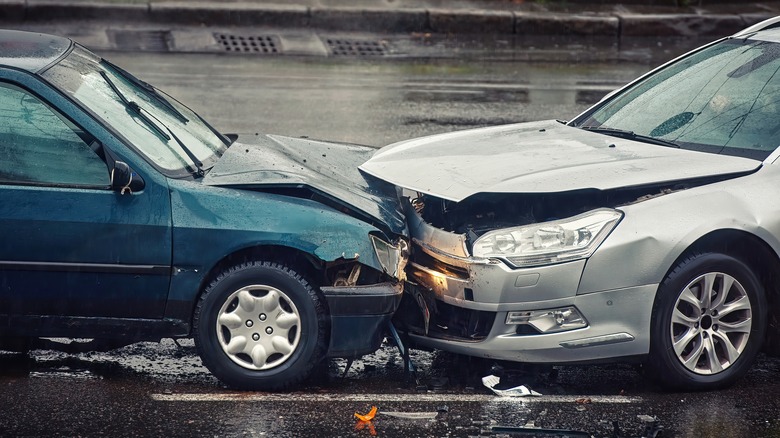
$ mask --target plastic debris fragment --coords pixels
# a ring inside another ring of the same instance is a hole
[[[354,415],[358,420],[355,426],[355,431],[360,431],[367,428],[371,436],[376,436],[377,432],[374,425],[372,421],[376,415],[378,410],[376,406],[372,406],[371,410],[366,414],[360,414],[355,411]]]
[[[490,375],[482,378],[483,385],[495,393],[496,395],[508,397],[542,396],[542,394],[532,390],[523,385],[507,389],[498,389],[494,388],[500,383],[500,378],[494,375]]]
[[[366,414],[360,414],[356,411],[354,415],[358,420],[366,422],[373,420],[376,415],[378,410],[376,406],[372,406],[371,410]]]

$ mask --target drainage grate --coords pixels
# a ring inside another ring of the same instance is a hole
[[[216,40],[225,51],[234,52],[264,54],[274,54],[279,53],[279,40],[277,36],[261,35],[233,35],[229,34],[215,33],[214,36]]]
[[[169,43],[171,39],[171,35],[170,31],[141,31],[109,30],[108,34],[117,49],[122,50],[155,51],[164,52],[169,50]]]
[[[387,53],[387,47],[385,42],[381,41],[357,40],[327,38],[325,41],[332,55],[339,56],[385,56]]]

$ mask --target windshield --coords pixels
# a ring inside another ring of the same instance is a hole
[[[71,54],[43,74],[45,78],[64,91],[121,135],[150,162],[169,176],[184,176],[199,172],[199,168],[210,169],[226,148],[226,144],[200,117],[174,99],[158,90],[144,89],[144,84],[127,77],[119,70],[90,52],[77,46]]]
[[[780,122],[778,118],[780,109],[780,44],[751,40],[727,40],[704,49],[675,63],[652,75],[619,94],[573,125],[584,128],[609,128],[629,131],[640,136],[647,136],[674,143],[681,148],[753,158],[763,160],[780,144]]]

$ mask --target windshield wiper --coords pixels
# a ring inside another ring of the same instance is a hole
[[[118,66],[107,60],[101,58],[101,62],[109,66],[121,76],[142,89],[162,105],[181,122],[186,123],[189,121],[184,114],[183,114],[177,109],[155,88],[150,84],[140,79]]]
[[[168,141],[172,138],[167,134],[157,125],[142,111],[140,106],[135,102],[128,99],[116,86],[104,71],[101,71],[100,74],[109,86],[128,110],[129,110],[145,123],[147,127],[154,131],[154,133],[166,141]]]
[[[153,121],[145,114],[149,112],[139,106],[135,101],[131,101],[127,98],[110,78],[105,71],[100,71],[101,76],[128,110],[132,112],[160,137],[167,142],[173,138],[180,147],[192,161],[197,169],[196,173],[199,177],[205,175],[203,164],[181,140],[175,135],[173,131],[169,128],[151,113],[149,113],[155,121]],[[163,131],[157,123],[163,126],[168,132],[170,136]]]
[[[680,145],[674,142],[661,139],[647,135],[637,134],[632,131],[617,129],[617,128],[582,126],[580,128],[584,130],[627,139],[676,148],[680,148]]]

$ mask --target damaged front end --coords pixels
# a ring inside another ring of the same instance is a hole
[[[316,202],[331,211],[338,212],[338,221],[324,221],[325,210],[318,212],[318,219],[290,217],[288,223],[299,223],[300,234],[312,251],[312,272],[319,276],[315,280],[324,295],[330,318],[329,357],[354,358],[375,351],[380,345],[390,320],[402,297],[408,251],[406,226],[399,202],[398,192],[393,185],[359,171],[358,166],[374,153],[375,149],[357,145],[271,135],[240,136],[203,179],[203,185],[233,189]],[[360,225],[346,228],[345,223],[355,224],[357,220]]]
[[[354,358],[377,351],[385,335],[385,329],[399,306],[404,291],[405,271],[409,255],[407,242],[401,237],[392,244],[375,235],[369,235],[380,270],[359,262],[359,254],[355,254],[355,258],[349,259],[342,258],[329,264],[326,269],[323,284],[331,284],[320,288],[326,300],[329,309],[331,330],[328,357]]]
[[[622,219],[621,207],[719,180],[722,176],[609,190],[581,190],[559,193],[489,193],[477,194],[458,202],[415,192],[407,192],[405,208],[411,243],[406,292],[394,321],[399,330],[408,333],[417,344],[438,347],[460,343],[460,352],[472,353],[467,345],[499,337],[526,337],[577,330],[590,326],[586,317],[575,305],[575,297],[586,260]],[[447,341],[430,343],[431,339]]]

